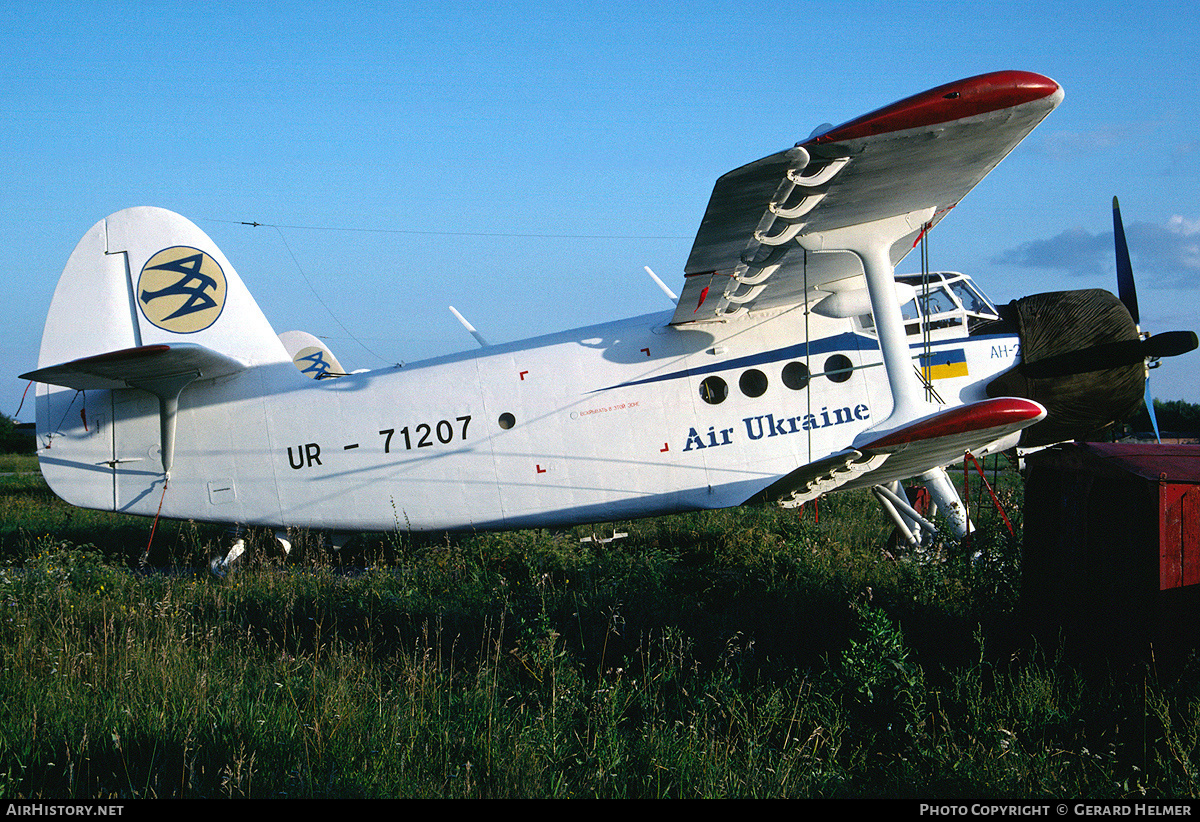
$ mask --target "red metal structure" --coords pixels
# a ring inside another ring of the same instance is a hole
[[[1022,597],[1026,616],[1039,634],[1059,629],[1097,646],[1164,645],[1188,645],[1200,635],[1194,624],[1195,605],[1200,604],[1200,445],[1072,443],[1031,455],[1025,493],[1023,584]]]

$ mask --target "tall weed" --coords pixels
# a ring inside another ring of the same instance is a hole
[[[969,545],[940,539],[925,554],[888,551],[888,525],[866,494],[842,494],[800,512],[755,507],[617,524],[629,537],[612,543],[581,542],[593,529],[424,537],[404,531],[333,553],[317,535],[295,534],[290,558],[272,551],[270,534],[251,536],[260,559],[221,583],[203,572],[220,532],[184,522],[158,532],[150,572],[132,570],[145,545],[146,523],[131,545],[110,541],[129,527],[122,519],[94,530],[98,541],[43,527],[68,516],[50,500],[24,510],[37,491],[0,491],[12,518],[0,538],[0,794],[6,798],[93,797],[751,797],[964,796],[1030,798],[1071,795],[1117,798],[1195,796],[1200,723],[1195,667],[1160,675],[1152,667],[1097,676],[1022,640],[1012,626],[1019,589],[1019,543],[996,516],[982,516]]]

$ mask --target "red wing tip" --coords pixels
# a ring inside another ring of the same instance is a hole
[[[944,411],[902,427],[860,447],[860,450],[876,450],[903,445],[920,441],[1014,425],[1021,426],[1035,422],[1045,415],[1045,409],[1037,403],[1020,398],[1002,397],[982,401]]]
[[[935,125],[1045,99],[1061,92],[1061,87],[1053,80],[1037,73],[1022,71],[1001,71],[975,76],[944,85],[902,100],[836,127],[806,142],[820,144],[838,142],[925,126]]]

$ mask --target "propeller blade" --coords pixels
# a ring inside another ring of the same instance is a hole
[[[1134,339],[1097,344],[1085,348],[1045,357],[1035,362],[1023,362],[1020,366],[1021,374],[1030,379],[1050,379],[1122,367],[1143,362],[1145,358],[1142,341]]]
[[[1113,211],[1114,233],[1118,287],[1118,295],[1121,301],[1129,311],[1134,323],[1140,325],[1140,320],[1135,286],[1130,258],[1117,197],[1113,197]]]
[[[1154,408],[1154,400],[1150,390],[1150,380],[1147,376],[1145,391],[1145,403],[1154,432],[1156,440],[1161,445],[1161,438]]]
[[[1196,349],[1200,343],[1194,331],[1171,331],[1154,335],[1145,340],[1135,339],[1096,344],[1088,347],[1051,356],[1029,363],[1022,363],[1021,371],[1027,378],[1036,379],[1054,378],[1122,367],[1152,359],[1183,354]]]
[[[1196,333],[1191,331],[1170,331],[1153,335],[1146,340],[1143,345],[1143,352],[1147,358],[1157,358],[1180,355],[1196,349],[1200,343]]]

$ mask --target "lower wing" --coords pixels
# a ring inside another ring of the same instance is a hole
[[[967,451],[979,450],[1043,419],[1047,410],[1036,402],[1018,398],[1005,397],[985,400],[937,412],[887,432],[866,432],[870,439],[790,472],[747,501],[775,501],[787,506],[798,506],[831,490],[871,486],[909,478],[950,463]]]

